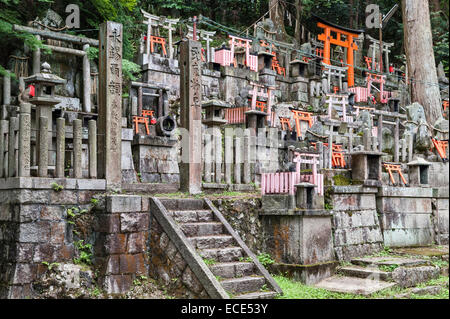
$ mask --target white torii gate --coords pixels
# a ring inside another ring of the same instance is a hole
[[[207,45],[207,54],[206,61],[209,62],[214,62],[213,59],[213,55],[211,51],[210,43],[212,40],[211,36],[212,37],[217,33],[214,31],[209,31],[198,29],[196,30],[197,36],[197,37],[201,39],[206,41]],[[193,27],[189,26],[188,27],[188,31],[187,38],[192,39],[193,39]]]
[[[168,30],[168,40],[169,54],[169,58],[173,58],[173,52],[174,52],[173,48],[172,31],[176,30],[174,26],[179,22],[179,19],[169,19],[165,17],[156,16],[149,13],[141,9],[142,13],[146,19],[143,23],[147,25],[147,32],[146,53],[150,55],[150,38],[153,34],[155,36],[159,36],[159,27],[163,27],[163,28]]]

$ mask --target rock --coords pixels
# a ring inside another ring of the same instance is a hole
[[[447,134],[436,131],[435,138],[439,140],[442,140],[446,138],[445,134],[446,135],[447,135],[449,130],[449,121],[443,118],[439,118],[434,124],[434,128],[444,131],[447,131]]]
[[[394,146],[395,142],[393,133],[390,128],[384,127],[383,127],[382,131],[383,149],[382,151],[393,155],[394,151]]]
[[[423,106],[420,104],[416,102],[414,102],[414,103],[406,107],[407,113],[407,117],[409,121],[420,122],[418,121],[422,120],[426,122],[426,119]]]
[[[415,286],[420,283],[429,281],[430,280],[439,277],[440,271],[439,267],[429,266],[421,266],[419,267],[399,267],[395,269],[392,273],[392,277],[395,282],[402,288]]]
[[[305,135],[306,139],[310,141],[324,141],[326,140],[319,137],[325,135],[325,131],[324,127],[320,121],[318,121],[310,128],[309,128]],[[313,134],[309,133],[311,132],[315,134]]]
[[[370,132],[371,131],[373,126],[373,121],[369,111],[365,110],[363,110],[363,111],[359,113],[359,115],[357,119],[358,122],[361,122],[361,127],[360,127],[358,132],[363,132],[365,128],[368,128]]]

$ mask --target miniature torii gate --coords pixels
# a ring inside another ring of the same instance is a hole
[[[177,30],[172,26],[178,23],[179,19],[170,19],[153,15],[141,9],[142,14],[146,20],[142,23],[147,24],[147,32],[146,53],[150,55],[150,38],[152,34],[152,27],[157,27],[162,26],[163,28],[168,30],[169,58],[173,58],[173,52],[174,52],[173,48],[172,31]],[[154,35],[159,37],[159,34],[153,34]]]
[[[196,31],[198,39],[202,39],[206,41],[207,50],[206,51],[206,56],[207,54],[206,61],[209,62],[214,62],[213,59],[213,55],[211,51],[210,42],[211,44],[212,39],[211,37],[215,35],[217,31],[209,31],[198,29]],[[192,39],[193,39],[193,27],[189,26],[188,27],[188,33],[187,38]]]
[[[331,44],[337,45],[342,47],[347,48],[348,81],[348,86],[350,87],[354,86],[354,51],[359,49],[354,41],[354,38],[357,38],[362,31],[346,29],[330,24],[323,20],[320,20],[324,22],[318,22],[317,25],[320,28],[324,29],[324,33],[318,35],[318,40],[324,42],[324,48],[323,63],[327,64],[331,64],[330,58]],[[331,34],[332,32],[336,33],[336,39]]]
[[[250,86],[251,84],[254,88],[248,92],[250,93],[252,97],[251,102],[251,110],[256,110],[257,104],[257,97],[260,97],[267,98],[267,105],[266,103],[267,111],[267,118],[271,120],[271,90],[273,90],[276,88],[272,87],[267,87],[267,92],[264,91],[265,87],[265,86],[251,81]],[[263,111],[262,108],[261,111]],[[262,106],[257,106],[260,107]]]
[[[376,51],[381,49],[380,48],[380,41],[371,37],[368,34],[367,37],[371,42],[369,49],[371,53],[370,57],[372,58],[372,70],[375,70],[376,66],[376,59],[379,59],[379,54],[377,57]],[[393,43],[388,43],[384,42],[382,43],[383,47],[383,51],[385,62],[384,61],[385,69],[388,70],[389,68],[389,59],[390,47],[391,47],[395,44]],[[383,69],[378,71],[383,72]],[[379,67],[380,63],[378,63]]]

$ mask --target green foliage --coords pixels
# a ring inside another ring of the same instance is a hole
[[[399,267],[399,265],[395,264],[391,264],[389,265],[379,265],[378,268],[382,271],[387,272],[391,272],[395,270],[395,269]]]
[[[213,259],[203,258],[204,263],[208,266],[211,266],[217,263],[217,261]]]
[[[53,267],[57,267],[61,264],[56,262],[51,263],[44,261],[41,263],[46,266],[47,266],[48,270],[51,271],[53,271],[51,270],[55,268]]]
[[[273,264],[275,261],[276,260],[272,259],[271,255],[267,253],[263,253],[257,256],[259,261],[264,267],[268,267],[268,266]]]
[[[141,67],[137,64],[123,58],[122,62],[122,66],[123,76],[124,82],[129,81],[134,81],[137,79],[136,75],[141,72]]]
[[[51,185],[52,189],[56,192],[59,192],[64,189],[64,187],[55,182],[54,181]]]
[[[85,244],[84,240],[74,241],[75,248],[76,248],[80,257],[74,258],[74,263],[77,264],[82,264],[91,265],[92,263],[93,252],[92,251],[92,244],[86,243]]]
[[[449,40],[448,19],[439,12],[433,12],[430,14],[431,20],[433,40],[433,47],[436,61],[436,65],[442,62],[444,66],[444,70],[448,78],[449,72]]]

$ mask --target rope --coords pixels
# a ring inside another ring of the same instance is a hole
[[[58,32],[63,31],[69,28],[66,26],[65,26],[61,28],[56,28],[45,25],[38,21],[32,21],[32,24],[37,24],[41,26],[50,30],[51,31]]]

